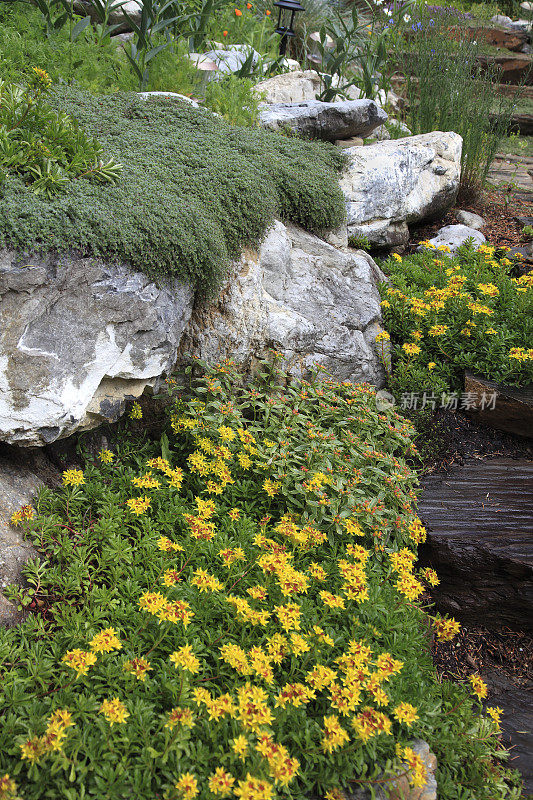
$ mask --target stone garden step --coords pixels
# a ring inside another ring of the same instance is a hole
[[[428,541],[420,550],[421,563],[434,567],[442,582],[435,591],[436,602],[442,610],[466,621],[481,621],[487,629],[507,625],[514,629],[531,630],[533,623],[533,460],[500,459],[470,460],[448,473],[428,475],[422,481],[423,491],[419,504],[419,513],[428,531]]]

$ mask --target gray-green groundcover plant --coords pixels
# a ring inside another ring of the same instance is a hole
[[[247,246],[256,246],[276,216],[298,224],[313,232],[334,228],[344,220],[345,206],[338,179],[345,157],[332,145],[302,141],[260,130],[232,127],[209,112],[172,100],[142,100],[136,95],[95,96],[63,86],[49,97],[50,104],[75,118],[87,134],[96,135],[106,157],[124,165],[117,185],[99,185],[82,179],[68,183],[60,193],[51,198],[36,196],[18,175],[7,175],[0,198],[0,244],[27,252],[46,247],[63,253],[70,250],[122,259],[152,276],[170,276],[190,281],[206,291],[215,289],[231,262]]]

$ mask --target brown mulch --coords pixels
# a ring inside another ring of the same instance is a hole
[[[463,627],[453,641],[434,644],[432,650],[433,660],[439,677],[454,680],[464,680],[474,672],[481,672],[493,668],[504,673],[515,686],[526,686],[533,677],[533,637],[524,632],[503,628],[497,631],[489,631],[482,627]]]
[[[419,433],[416,443],[420,453],[420,460],[417,464],[418,468],[428,472],[445,472],[454,466],[463,465],[466,459],[493,458],[500,457],[522,459],[533,458],[533,440],[497,430],[476,420],[461,412],[454,412],[439,408],[430,419],[417,421]]]
[[[482,231],[490,245],[514,247],[524,244],[521,235],[524,224],[516,218],[533,215],[533,193],[531,202],[517,197],[513,191],[508,195],[500,190],[487,190],[477,202],[468,204],[458,204],[442,218],[419,227],[411,229],[411,242],[409,246],[409,251],[414,251],[419,242],[433,237],[439,229],[447,225],[457,224],[455,217],[455,211],[459,209],[476,213],[483,217],[488,225]]]

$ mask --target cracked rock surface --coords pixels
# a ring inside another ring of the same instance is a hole
[[[224,290],[214,304],[196,307],[181,346],[181,351],[213,363],[229,357],[242,364],[264,356],[271,347],[283,354],[286,369],[293,375],[306,375],[313,364],[322,364],[338,379],[383,385],[385,374],[374,343],[381,322],[380,301],[377,283],[385,278],[372,259],[366,252],[338,248],[294,226],[276,222],[264,241],[259,254],[249,252],[244,255]]]
[[[371,244],[380,247],[390,247],[407,243],[409,239],[408,225],[443,215],[449,210],[455,201],[459,186],[461,164],[462,138],[456,133],[433,132],[406,138],[379,142],[370,146],[349,148],[344,151],[350,156],[350,162],[341,179],[341,187],[346,198],[348,233],[352,236],[365,236]]]
[[[0,252],[0,439],[15,444],[42,446],[79,430],[94,427],[104,420],[114,421],[123,413],[125,399],[138,396],[174,364],[178,343],[192,311],[193,293],[192,288],[177,282],[157,286],[144,275],[120,264],[108,263],[96,258],[82,258],[74,254],[62,256],[28,254],[24,256],[5,250]]]

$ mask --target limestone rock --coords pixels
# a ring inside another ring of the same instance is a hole
[[[252,54],[252,66],[256,66],[260,58],[260,54],[248,45],[234,45],[225,49],[218,49],[212,50],[202,55],[201,57],[212,61],[218,66],[218,76],[228,75],[239,71]]]
[[[454,204],[459,185],[462,138],[456,133],[433,132],[403,139],[387,141],[364,147],[354,147],[345,151],[351,156],[350,162],[341,179],[341,187],[346,198],[348,233],[355,236],[366,236],[374,246],[389,247],[407,243],[409,236],[408,225],[444,214]]]
[[[458,210],[455,214],[456,219],[458,223],[477,230],[482,230],[486,226],[486,222],[480,215],[470,212],[463,210]]]
[[[67,436],[75,430],[94,427],[104,421],[115,421],[123,412],[126,398],[139,396],[147,385],[152,385],[174,365],[179,340],[192,311],[193,291],[177,281],[158,287],[143,274],[131,271],[126,265],[106,263],[99,259],[78,257],[74,254],[62,256],[30,254],[24,257],[5,250],[0,253],[0,440],[25,445],[42,445]]]
[[[108,24],[113,25],[119,25],[119,31],[131,31],[131,24],[126,14],[138,25],[141,20],[142,8],[143,4],[142,0],[115,0],[115,2],[111,2],[109,11]],[[74,0],[74,11],[82,16],[89,15],[94,22],[100,21],[94,5],[90,0]]]
[[[252,367],[255,360],[266,356],[269,347],[283,353],[286,370],[297,376],[306,375],[313,364],[322,364],[339,380],[366,381],[382,386],[385,376],[374,342],[381,321],[380,302],[377,284],[384,276],[367,253],[341,250],[300,229],[277,222],[266,237],[259,254],[249,252],[244,255],[222,294],[214,304],[196,307],[179,351],[215,363],[228,357],[245,366]]]
[[[436,236],[428,241],[436,247],[444,245],[450,248],[451,254],[455,253],[459,247],[466,243],[469,239],[473,240],[474,249],[478,249],[479,245],[486,241],[485,237],[478,229],[461,224],[449,225],[444,227],[439,230]]]
[[[260,125],[274,131],[287,130],[306,138],[321,139],[333,142],[338,139],[343,139],[355,136],[366,137],[387,119],[387,114],[372,100],[355,100],[327,103],[316,100],[311,100],[298,103],[283,103],[260,106]]]
[[[255,92],[268,104],[291,103],[297,103],[316,100],[316,96],[320,91],[320,76],[313,70],[300,71],[302,70],[277,75],[259,83],[254,88]]]
[[[43,485],[34,473],[23,465],[15,465],[10,458],[4,455],[0,455],[0,625],[15,624],[22,618],[22,614],[3,596],[2,591],[10,584],[19,583],[22,568],[27,560],[38,555],[31,544],[25,540],[21,532],[10,523],[10,516],[24,505],[31,504],[33,498],[36,493]]]

